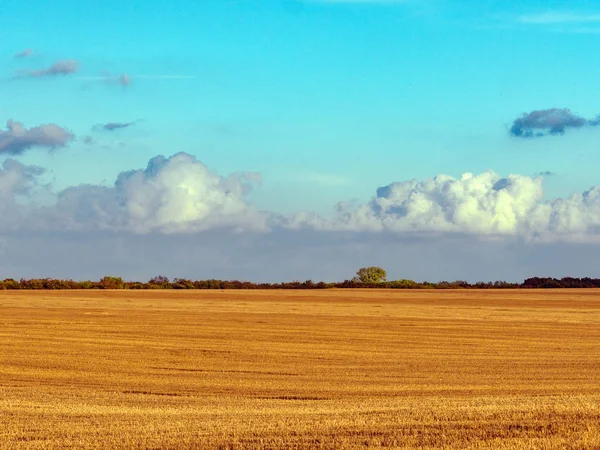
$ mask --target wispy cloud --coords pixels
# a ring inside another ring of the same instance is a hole
[[[75,60],[70,59],[68,60],[60,60],[53,64],[49,67],[44,69],[29,71],[20,72],[18,76],[21,77],[36,77],[57,76],[61,75],[62,76],[71,74],[76,73],[79,69],[79,63]]]
[[[547,12],[522,15],[518,17],[518,22],[525,24],[544,25],[581,24],[600,23],[600,13],[578,13],[562,11],[549,11]]]
[[[144,79],[149,80],[164,80],[187,79],[195,79],[195,76],[179,75],[131,75],[124,73],[120,75],[113,75],[108,73],[100,76],[80,76],[78,79],[90,81],[99,81],[107,84],[118,85],[125,87],[127,87],[133,84],[134,80],[140,80]]]
[[[24,58],[32,55],[33,53],[32,49],[28,48],[25,49],[19,52],[14,55],[14,58]]]
[[[91,81],[98,81],[103,82],[107,84],[118,85],[125,87],[132,85],[132,77],[125,73],[119,75],[115,75],[105,71],[102,75],[96,76],[80,76],[76,79]]]
[[[105,124],[96,125],[93,129],[96,131],[114,131],[120,129],[127,128],[135,124],[140,121],[138,120],[130,122],[109,122]]]
[[[533,178],[540,177],[549,177],[556,176],[556,173],[555,173],[551,171],[543,171],[534,174]]]

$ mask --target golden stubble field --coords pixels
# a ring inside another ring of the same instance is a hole
[[[600,448],[600,290],[494,291],[412,291],[332,290],[328,291],[112,291],[0,292],[0,447],[14,449],[67,448],[345,448],[388,446],[392,448],[589,449]]]

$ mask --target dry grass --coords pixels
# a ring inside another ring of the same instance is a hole
[[[533,449],[600,448],[600,291],[339,291],[205,292],[4,292],[0,294],[0,447],[7,448],[353,448],[367,446],[386,446],[396,448],[528,448]]]

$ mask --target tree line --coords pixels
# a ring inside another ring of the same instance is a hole
[[[130,290],[167,289],[192,289],[211,290],[250,289],[337,289],[362,288],[411,289],[512,289],[545,288],[600,288],[600,278],[580,278],[566,277],[561,279],[536,277],[527,279],[520,283],[513,283],[505,281],[483,282],[470,283],[463,280],[431,282],[427,281],[419,282],[406,279],[387,281],[384,269],[376,268],[361,268],[357,273],[357,277],[341,282],[315,282],[311,280],[276,283],[256,283],[247,281],[210,279],[204,280],[192,280],[181,278],[170,279],[164,276],[154,277],[146,282],[132,281],[126,281],[119,277],[107,276],[98,281],[80,281],[56,279],[23,279],[17,280],[9,278],[0,281],[0,290],[59,290],[82,289],[126,289]]]

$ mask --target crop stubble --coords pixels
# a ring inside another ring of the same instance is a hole
[[[398,448],[600,448],[600,290],[441,291],[329,290],[323,291],[119,291],[0,292],[0,447],[7,448],[348,448],[375,446]]]

